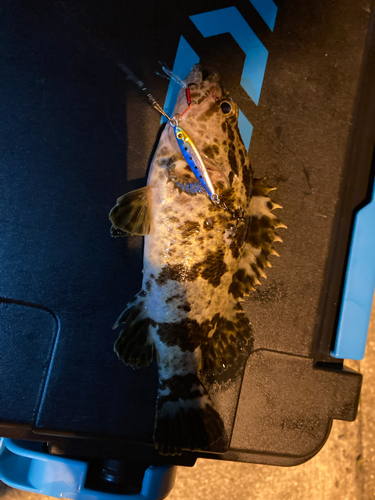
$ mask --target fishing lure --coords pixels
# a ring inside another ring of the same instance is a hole
[[[236,220],[236,225],[241,222],[245,222],[244,210],[240,207],[232,211],[216,192],[202,157],[191,136],[179,125],[179,121],[184,114],[188,111],[192,104],[190,92],[186,92],[188,107],[181,115],[176,115],[171,118],[147,89],[144,83],[139,79],[135,75],[129,68],[122,63],[118,65],[136,85],[145,93],[150,104],[161,114],[165,117],[173,128],[178,145],[183,156],[193,173],[204,190],[208,195],[211,202],[218,207],[223,209],[230,213],[233,219]],[[171,71],[166,65],[162,65],[163,71],[167,74],[169,78],[174,80],[185,90],[189,89],[188,85],[180,78]]]
[[[200,153],[189,134],[179,125],[177,120],[175,117],[171,119],[171,125],[173,126],[176,139],[183,156],[186,161],[199,182],[208,195],[213,204],[227,211],[231,214],[232,218],[238,222],[245,222],[244,213],[243,209],[240,207],[234,211],[229,208],[220,198],[215,189],[209,175],[204,162]]]
[[[185,80],[183,80],[177,75],[170,70],[166,64],[159,61],[159,63],[162,67],[163,70],[167,76],[166,77],[158,72],[155,73],[158,75],[174,81],[184,89],[188,106],[188,108],[190,107],[192,103],[190,89],[188,85]]]

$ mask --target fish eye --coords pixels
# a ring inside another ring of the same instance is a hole
[[[181,131],[177,133],[177,137],[178,139],[182,139],[183,137],[183,135]]]
[[[223,113],[223,114],[227,114],[231,113],[232,109],[232,107],[230,103],[227,101],[225,101],[221,103],[220,106]]]

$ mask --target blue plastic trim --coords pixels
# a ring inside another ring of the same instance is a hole
[[[88,464],[84,462],[46,454],[40,450],[40,443],[35,443],[24,441],[16,441],[8,439],[0,439],[0,479],[6,484],[15,488],[59,498],[63,497],[78,500],[160,500],[166,497],[173,487],[175,478],[175,467],[166,466],[150,467],[146,470],[143,481],[141,494],[132,495],[123,495],[100,492],[88,489],[84,487]]]
[[[339,322],[334,350],[330,353],[333,357],[345,359],[361,360],[364,356],[375,285],[375,182],[372,201],[357,213],[355,220],[344,288]]]
[[[182,35],[180,39],[177,51],[173,68],[173,72],[183,79],[188,75],[193,65],[198,63],[200,59],[199,57],[188,43]],[[177,83],[171,80],[168,89],[164,105],[164,109],[169,116],[172,115],[180,87]],[[165,117],[162,116],[161,123],[165,123],[167,121]]]
[[[243,141],[246,148],[246,150],[248,150],[250,145],[251,138],[253,130],[253,126],[250,122],[242,112],[243,111],[239,110],[238,124]]]
[[[276,19],[277,11],[277,7],[273,1],[274,0],[251,0],[251,2],[255,8],[269,27],[273,31]]]
[[[191,16],[190,18],[205,38],[225,33],[230,33],[246,55],[241,81],[241,85],[256,104],[258,104],[266,66],[268,54],[267,50],[245,20],[236,7],[231,7]]]

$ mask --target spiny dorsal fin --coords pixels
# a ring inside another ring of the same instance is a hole
[[[274,242],[282,242],[282,240],[275,231],[280,228],[287,228],[284,224],[280,222],[272,212],[275,209],[282,207],[272,202],[268,195],[275,188],[271,188],[265,185],[262,179],[254,179],[249,210],[249,223],[246,230],[242,252],[238,265],[238,269],[233,276],[229,291],[235,299],[242,300],[261,283],[259,278],[266,278],[265,268],[272,267],[269,257],[272,255],[278,256],[278,252],[274,248]]]
[[[110,212],[109,217],[113,225],[113,229],[111,229],[111,235],[115,237],[119,236],[134,235],[147,235],[150,231],[150,212],[148,204],[147,187],[148,186],[132,191],[124,195],[117,199],[117,203]]]

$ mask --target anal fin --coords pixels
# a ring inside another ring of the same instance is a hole
[[[147,315],[144,306],[144,298],[139,294],[129,303],[116,322],[113,328],[117,328],[120,324],[124,326],[115,344],[114,349],[119,359],[132,368],[138,368],[147,366],[152,362],[154,355],[154,344],[151,338],[150,331],[150,326],[154,323]]]
[[[244,350],[251,351],[253,344],[253,337],[252,328],[250,323],[240,304],[236,301],[232,299],[223,313],[214,317],[214,332],[202,346],[202,354],[203,372],[207,375],[216,375],[222,373],[234,365]]]
[[[113,225],[111,231],[111,235],[115,237],[119,236],[134,235],[147,235],[150,231],[150,227],[151,217],[148,202],[148,186],[129,192],[117,199],[117,203],[110,212],[109,218]]]

